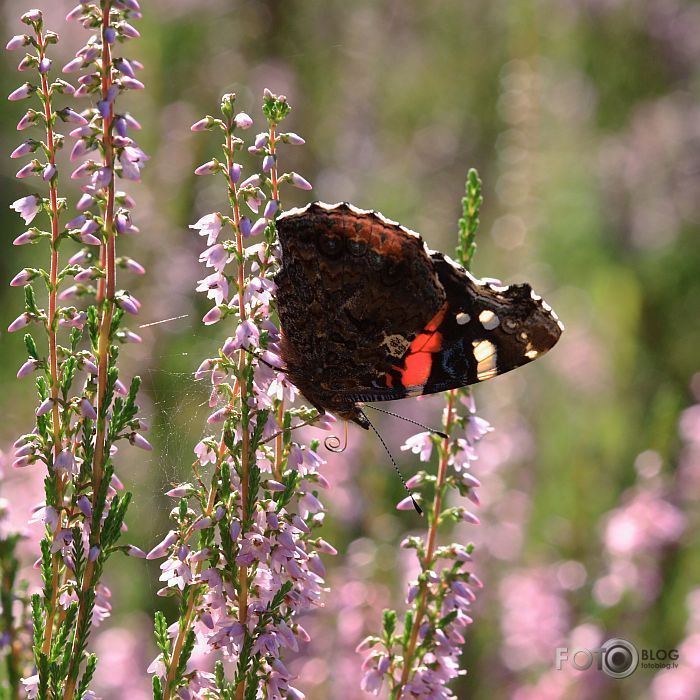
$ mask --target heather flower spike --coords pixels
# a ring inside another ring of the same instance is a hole
[[[391,700],[414,698],[455,698],[447,684],[462,672],[459,666],[465,628],[472,622],[471,604],[475,597],[473,589],[481,586],[469,567],[472,546],[456,543],[446,546],[438,546],[438,532],[458,520],[477,525],[479,519],[466,508],[446,506],[449,491],[478,503],[474,490],[479,483],[466,471],[474,457],[474,445],[491,429],[487,422],[473,414],[475,410],[469,387],[448,391],[443,416],[443,437],[425,431],[410,437],[402,447],[420,456],[421,461],[429,461],[434,450],[438,453],[438,469],[437,478],[429,478],[425,472],[419,472],[407,482],[410,489],[417,489],[427,516],[428,530],[424,539],[412,536],[404,545],[415,550],[420,569],[417,579],[410,584],[407,594],[408,608],[400,624],[396,610],[385,610],[381,633],[366,638],[356,649],[364,657],[362,687],[368,694],[378,695],[385,686]],[[469,268],[476,246],[474,241],[481,202],[481,183],[475,170],[469,170],[459,231],[456,260]],[[398,510],[410,510],[414,507],[408,497],[397,505]]]
[[[230,211],[205,214],[191,227],[205,238],[206,247],[199,259],[208,267],[197,287],[213,304],[202,320],[208,326],[225,319],[232,332],[221,348],[202,362],[195,376],[211,383],[209,426],[217,431],[196,445],[193,479],[167,491],[177,501],[172,531],[148,553],[148,558],[163,558],[161,595],[174,595],[180,602],[178,623],[170,625],[162,614],[155,616],[156,640],[161,654],[151,665],[155,699],[170,700],[176,697],[303,698],[283,660],[285,652],[294,651],[309,637],[299,622],[300,614],[320,604],[324,582],[319,555],[336,552],[317,535],[325,514],[316,492],[328,484],[319,474],[318,442],[300,446],[283,427],[314,420],[317,413],[306,408],[290,409],[286,404],[296,393],[272,360],[279,355],[279,333],[273,322],[271,304],[277,260],[275,222],[279,209],[281,176],[277,173],[278,147],[283,141],[276,128],[290,110],[285,98],[266,90],[262,109],[267,122],[265,138],[255,137],[257,167],[250,171],[250,158],[237,162],[249,150],[243,138],[253,119],[245,112],[237,111],[235,94],[223,96],[220,118],[207,117],[193,124],[192,131],[219,129],[223,138],[223,159],[212,158],[195,172],[222,177],[222,191],[228,195]],[[188,664],[196,643],[217,660],[213,674]],[[264,213],[253,221],[241,213],[244,206]],[[244,241],[254,239],[255,253]]]
[[[82,3],[69,14],[94,34],[64,71],[87,71],[76,91],[67,81],[53,77],[54,67],[48,52],[59,36],[45,29],[41,12],[33,9],[21,16],[27,32],[10,39],[8,49],[25,48],[29,54],[19,63],[25,82],[11,93],[8,99],[36,101],[20,120],[18,130],[35,128],[37,132],[13,150],[12,158],[30,158],[18,171],[17,178],[32,177],[34,191],[10,205],[30,228],[15,238],[14,245],[37,244],[33,250],[47,255],[15,275],[10,284],[24,287],[24,311],[7,330],[26,329],[25,341],[28,357],[17,371],[18,379],[34,375],[37,388],[35,426],[29,437],[22,440],[14,466],[44,471],[45,497],[34,518],[44,521],[45,533],[38,562],[43,584],[42,592],[33,594],[27,615],[33,626],[33,646],[28,653],[11,654],[10,697],[19,697],[24,688],[33,697],[60,697],[64,700],[94,696],[89,688],[98,659],[87,651],[91,629],[110,614],[109,591],[100,580],[110,554],[120,550],[133,555],[118,543],[130,498],[115,475],[116,444],[129,442],[143,449],[150,449],[137,416],[138,377],[133,379],[128,390],[120,379],[114,345],[126,336],[119,303],[138,313],[138,303],[125,292],[116,293],[117,179],[137,180],[147,158],[132,140],[120,140],[114,125],[119,116],[118,96],[121,91],[137,88],[124,68],[128,59],[112,59],[109,39],[125,32],[129,20],[139,14],[135,0],[104,0],[100,3]],[[65,139],[56,129],[66,123],[77,140],[72,156],[79,159],[89,151],[91,159],[78,166],[75,176],[81,178],[83,197],[73,206],[58,194],[68,174],[57,167],[57,154]],[[62,258],[63,244],[68,238],[86,246],[72,257],[67,268]],[[54,106],[55,95],[91,98],[85,105]],[[3,643],[17,632],[12,624],[2,633]],[[75,306],[63,306],[64,301],[80,293]],[[131,220],[124,204],[118,214]]]

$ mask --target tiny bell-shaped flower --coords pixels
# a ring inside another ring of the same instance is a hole
[[[244,112],[239,112],[234,118],[234,122],[236,127],[244,130],[249,128],[253,123],[252,118],[248,114]]]
[[[215,173],[220,169],[220,165],[216,159],[212,159],[196,168],[194,174],[201,176],[205,175],[209,175]]]
[[[305,190],[312,190],[312,185],[308,181],[296,172],[289,173],[289,178],[292,185],[300,189]]]
[[[6,45],[6,50],[14,50],[28,45],[30,41],[29,37],[26,35],[15,35],[10,39]]]

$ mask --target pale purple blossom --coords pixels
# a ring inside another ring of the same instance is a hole
[[[312,190],[312,185],[308,181],[296,172],[289,173],[290,182],[296,187],[303,190]]]
[[[31,95],[35,90],[36,88],[27,82],[22,85],[14,90],[8,97],[7,99],[11,101],[15,101],[25,99]]]
[[[24,220],[27,225],[32,222],[38,212],[41,203],[39,199],[36,195],[31,195],[15,200],[15,202],[9,207],[18,213]]]
[[[401,448],[403,450],[411,450],[412,454],[420,454],[420,460],[425,462],[429,461],[432,453],[434,442],[430,432],[422,432],[408,438]]]
[[[221,215],[218,213],[211,213],[202,217],[194,224],[189,227],[199,231],[199,235],[207,236],[207,246],[211,246],[215,244],[223,225],[223,221]]]

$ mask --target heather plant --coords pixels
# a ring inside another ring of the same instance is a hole
[[[438,532],[457,522],[478,523],[478,518],[462,504],[451,505],[450,495],[465,497],[478,505],[476,492],[479,482],[469,471],[471,463],[476,457],[474,446],[491,428],[487,422],[478,416],[470,389],[462,388],[447,392],[442,424],[444,436],[431,432],[422,432],[408,439],[403,447],[419,455],[421,462],[430,460],[433,450],[437,450],[438,470],[436,475],[421,470],[407,481],[408,488],[416,489],[424,504],[427,526],[426,537],[410,536],[403,541],[402,547],[415,550],[420,569],[416,580],[411,582],[406,597],[408,607],[400,624],[398,612],[391,609],[384,610],[381,634],[367,637],[357,648],[364,655],[362,688],[372,694],[378,694],[386,680],[391,700],[411,698],[455,698],[446,684],[461,673],[459,660],[465,640],[463,631],[471,623],[470,608],[476,596],[473,589],[481,587],[481,582],[470,570],[472,546],[457,543],[439,545]],[[460,219],[456,259],[468,270],[476,248],[475,236],[479,221],[479,211],[482,201],[480,180],[475,170],[469,170],[466,186],[466,196],[462,199],[463,215]],[[398,504],[398,510],[413,509],[413,499],[411,495]]]
[[[293,439],[292,429],[319,419],[316,411],[288,406],[297,392],[280,371],[279,332],[272,315],[273,276],[279,262],[274,223],[281,210],[280,187],[288,183],[307,191],[312,186],[296,172],[279,172],[279,147],[305,143],[297,134],[279,130],[290,109],[285,97],[265,91],[262,108],[267,125],[247,149],[257,166],[244,165],[245,144],[243,133],[253,125],[250,115],[236,111],[234,94],[223,95],[220,117],[207,116],[192,125],[192,130],[221,132],[223,158],[213,158],[196,169],[196,175],[216,175],[224,179],[230,210],[206,214],[191,226],[207,239],[200,260],[211,272],[196,287],[215,303],[202,319],[205,326],[225,322],[233,331],[214,356],[204,360],[194,376],[211,383],[209,426],[220,428],[196,444],[191,482],[177,484],[167,494],[177,501],[172,511],[173,529],[147,554],[149,559],[167,557],[161,565],[162,595],[177,596],[180,616],[171,626],[161,612],[155,616],[155,634],[160,654],[151,667],[155,700],[169,700],[174,697],[266,698],[302,698],[284,661],[285,653],[298,650],[308,636],[298,619],[300,614],[320,604],[325,572],[320,555],[336,553],[317,531],[324,521],[324,508],[317,495],[328,483],[317,469],[323,463],[316,440],[304,446]],[[191,659],[196,648],[217,662],[213,669]],[[326,415],[322,427],[330,424]]]
[[[117,255],[117,239],[136,230],[131,221],[132,198],[117,188],[117,180],[138,180],[146,157],[128,134],[139,123],[118,109],[117,98],[125,91],[144,87],[133,75],[139,64],[114,54],[117,48],[139,34],[129,21],[141,15],[136,0],[104,0],[100,3],[82,2],[67,15],[91,32],[87,42],[63,69],[64,74],[81,71],[77,88],[61,78],[51,79],[50,47],[58,42],[58,35],[44,27],[42,12],[33,9],[21,17],[28,31],[10,39],[7,49],[27,49],[18,69],[33,77],[10,94],[9,100],[36,99],[38,109],[29,108],[16,128],[37,130],[11,153],[13,158],[32,157],[17,173],[18,178],[37,177],[46,189],[20,198],[12,206],[30,227],[13,241],[15,245],[35,245],[38,252],[48,246],[48,265],[24,268],[10,282],[25,289],[25,310],[7,330],[28,330],[24,337],[28,358],[16,374],[20,380],[36,376],[37,405],[35,427],[16,440],[14,468],[45,469],[45,499],[34,516],[46,525],[38,564],[43,588],[30,598],[33,633],[33,673],[22,667],[22,681],[30,697],[87,697],[97,658],[86,652],[91,629],[110,614],[110,591],[101,581],[106,562],[115,551],[139,552],[119,542],[130,497],[116,475],[114,461],[119,447],[126,442],[150,450],[135,403],[140,381],[135,377],[128,388],[120,378],[118,344],[139,339],[124,327],[124,313],[138,314],[139,301],[117,286],[117,269],[124,268],[140,274],[144,270],[135,260]],[[58,190],[66,184],[56,162],[66,137],[56,129],[61,122],[73,126],[71,160],[84,159],[69,177],[88,180],[74,209]],[[5,634],[13,635],[12,592],[3,591]],[[19,697],[19,668],[8,674],[10,697]],[[85,109],[57,104],[85,96],[92,100]],[[81,247],[66,260],[65,254],[76,242]]]

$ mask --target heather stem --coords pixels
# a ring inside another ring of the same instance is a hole
[[[447,471],[449,455],[449,438],[445,438],[443,442],[429,525],[425,555],[421,568],[423,573],[432,569],[434,556],[447,476]],[[403,667],[400,682],[392,691],[392,700],[400,700],[402,691],[409,678],[413,665],[419,633],[428,604],[428,580],[422,576],[420,583],[419,600],[416,613],[413,621],[407,650],[403,660]],[[448,392],[448,398],[444,428],[444,432],[449,436],[453,421],[456,390]]]
[[[177,680],[177,672],[183,647],[187,636],[187,632],[191,628],[198,595],[198,590],[196,586],[192,586],[189,590],[189,598],[185,614],[180,624],[170,660],[163,696],[163,700],[170,700]],[[225,455],[226,448],[223,436],[219,444],[217,464],[212,476],[210,491],[204,516],[209,517],[213,512],[218,493],[216,483],[220,473],[221,465]],[[199,561],[195,568],[195,578],[200,575],[203,567],[203,562]]]
[[[98,377],[97,382],[97,420],[94,457],[92,467],[93,508],[97,506],[104,469],[105,457],[105,442],[107,418],[107,382],[109,366],[111,331],[116,283],[115,233],[113,228],[115,196],[114,156],[112,138],[113,107],[110,101],[109,112],[103,119],[103,163],[112,173],[107,189],[107,201],[104,213],[104,242],[101,248],[101,257],[105,272],[105,279],[99,282],[97,298],[98,307],[102,304],[97,353]],[[111,0],[107,0],[103,6],[101,32],[102,36],[102,65],[101,94],[102,100],[107,101],[112,83],[110,43],[106,35],[110,22]],[[95,582],[96,562],[91,560],[86,565],[82,581],[76,630],[83,629],[90,608],[88,595]],[[73,645],[73,651],[64,693],[64,700],[72,700],[75,691],[82,655],[80,651],[83,640],[76,634]],[[100,545],[100,527],[91,530],[91,547]]]
[[[272,198],[275,202],[279,202],[279,188],[277,167],[275,158],[276,152],[276,132],[274,124],[270,124],[269,133],[269,144],[270,154],[273,158],[273,163],[270,174],[272,190]],[[275,438],[275,459],[273,467],[273,475],[276,480],[281,481],[282,475],[282,466],[284,454],[284,437],[281,431]],[[277,409],[277,420],[279,425],[283,425],[284,415],[284,401],[282,398]]]
[[[245,321],[247,317],[244,300],[245,274],[243,252],[243,238],[240,226],[240,212],[236,186],[231,176],[231,172],[233,164],[233,144],[230,128],[226,136],[226,149],[227,169],[229,184],[229,198],[233,209],[237,251],[239,259],[237,274],[237,288],[239,304],[238,308],[241,321]],[[245,407],[247,403],[247,386],[243,378],[247,355],[245,349],[241,349],[239,354],[238,383],[240,398],[240,404],[243,410],[242,440],[241,455],[241,484],[242,526],[247,522],[249,515],[247,508],[249,500],[249,435]],[[238,602],[239,622],[245,627],[247,619],[248,607],[248,567],[241,565],[238,572],[239,583]],[[236,700],[243,700],[245,693],[245,676],[236,688]]]
[[[58,250],[59,228],[59,214],[56,175],[49,180],[49,193],[51,229],[51,248],[48,325],[49,363],[51,380],[50,395],[53,400],[52,412],[53,450],[55,458],[61,450],[61,435],[59,405],[58,401],[59,385],[56,331],[57,327],[56,311],[57,307],[57,283],[59,259]],[[51,599],[46,602],[46,623],[43,637],[42,652],[48,655],[51,645],[58,590],[58,580],[61,557],[59,552],[52,557],[52,587]],[[41,73],[41,86],[46,124],[48,159],[51,166],[55,167],[55,148],[50,90],[46,73]],[[62,527],[63,519],[63,493],[65,485],[63,476],[59,472],[54,471],[57,500],[58,521],[54,534],[58,533]],[[37,33],[37,39],[40,61],[45,58],[46,44],[40,27]]]

